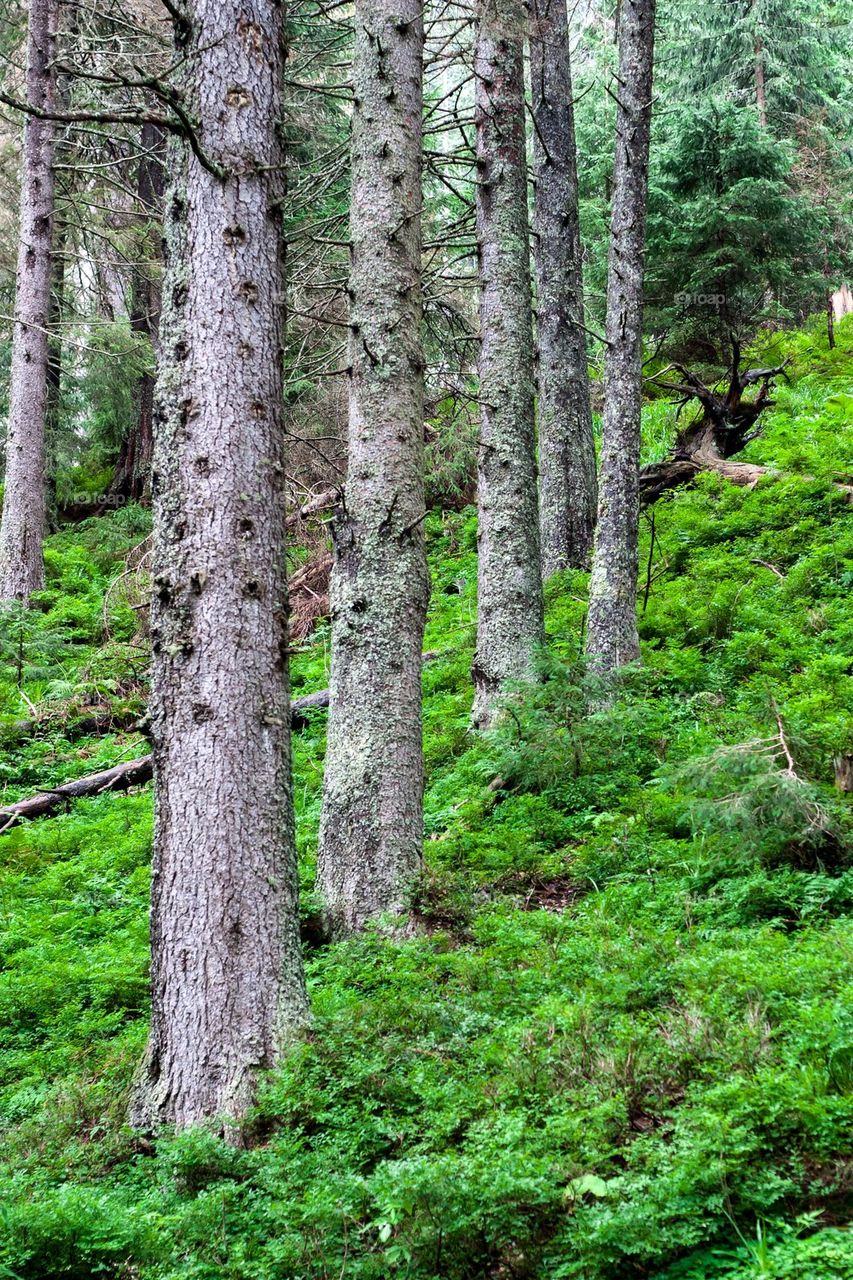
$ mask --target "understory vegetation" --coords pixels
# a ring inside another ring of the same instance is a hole
[[[476,521],[472,510],[430,513],[427,527],[433,586],[425,647],[440,655],[425,666],[426,862],[404,930],[321,944],[311,892],[321,800],[325,713],[317,710],[293,738],[303,929],[315,1029],[266,1083],[239,1150],[202,1129],[152,1144],[127,1128],[127,1093],[146,1041],[151,790],[83,801],[55,820],[15,827],[0,839],[0,1276],[13,1280],[106,1276],[169,1280],[465,1280],[476,1277],[850,1280],[853,1099],[853,879],[849,798],[833,787],[834,759],[853,753],[853,545],[844,426],[853,404],[853,323],[845,321],[830,352],[818,326],[764,338],[758,361],[790,363],[760,435],[742,456],[775,472],[748,490],[709,474],[656,504],[644,522],[640,561],[642,666],[623,675],[614,698],[592,687],[581,662],[587,575],[567,572],[549,581],[542,678],[486,736],[469,733],[471,659],[475,637]],[[0,640],[0,781],[4,803],[143,753],[147,665],[145,626],[133,589],[150,515],[131,505],[56,532],[46,543],[47,587]],[[323,622],[292,656],[294,694],[327,686],[329,637]],[[673,408],[659,399],[646,407],[646,461],[664,456],[677,430]],[[85,733],[93,711],[113,711],[115,732]]]

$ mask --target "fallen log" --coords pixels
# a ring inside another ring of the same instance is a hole
[[[768,476],[782,477],[782,473],[758,464],[736,462],[717,456],[709,448],[682,457],[676,450],[670,459],[640,468],[639,478],[640,504],[643,508],[654,503],[668,491],[688,485],[702,472],[714,472],[730,483],[743,488],[754,488],[761,479]],[[853,485],[838,481],[831,483],[836,492],[843,494],[846,501],[853,504]],[[813,477],[802,475],[801,479],[808,481]]]
[[[641,468],[639,478],[641,507],[651,505],[670,490],[690,484],[700,472],[712,471],[736,486],[752,488],[765,476],[776,474],[767,467],[756,464],[734,462],[717,456],[706,449],[681,456],[676,451],[670,459]],[[849,491],[853,497],[853,490],[848,486],[837,486]]]
[[[67,741],[74,741],[83,737],[125,732],[139,725],[142,713],[138,710],[128,711],[116,711],[106,706],[64,722],[61,718],[56,716],[18,720],[0,727],[0,741],[5,746],[10,746],[22,741],[59,731]]]
[[[291,728],[296,729],[304,728],[308,724],[309,719],[306,713],[313,710],[327,708],[330,700],[330,690],[326,689],[311,694],[302,696],[291,701]]]
[[[150,754],[139,758],[61,785],[14,804],[0,808],[0,835],[25,820],[52,815],[58,810],[66,810],[72,800],[94,796],[110,791],[126,790],[132,786],[141,785],[150,781],[153,775],[152,758]]]
[[[300,522],[313,516],[322,514],[336,507],[340,500],[340,489],[336,487],[322,492],[306,501],[302,506],[288,514],[286,521],[286,526],[289,532],[297,527]]]
[[[51,816],[60,811],[67,811],[71,801],[94,796],[111,791],[121,791],[149,782],[153,776],[153,760],[150,753],[134,760],[94,773],[45,791],[27,799],[0,808],[0,836],[23,821],[35,818]],[[304,728],[309,722],[309,712],[329,707],[330,691],[326,689],[291,700],[291,724],[294,729]],[[432,661],[439,656],[438,650],[423,653],[423,663]]]

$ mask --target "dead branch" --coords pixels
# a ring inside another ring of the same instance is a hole
[[[153,757],[149,754],[130,761],[83,777],[39,793],[32,797],[0,808],[0,836],[22,822],[36,818],[53,816],[60,812],[66,812],[73,800],[95,796],[112,791],[121,791],[148,783],[153,778]],[[310,712],[329,707],[330,691],[325,689],[294,699],[291,703],[291,727],[296,730],[306,727],[310,721]],[[427,663],[441,656],[436,650],[423,653],[422,662]]]
[[[39,817],[51,816],[58,811],[66,810],[72,800],[94,796],[108,791],[123,790],[149,782],[153,774],[152,757],[148,755],[126,763],[101,771],[62,785],[55,789],[42,792],[28,799],[0,809],[0,834],[4,834],[22,821]]]

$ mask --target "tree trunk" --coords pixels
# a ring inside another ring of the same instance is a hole
[[[422,6],[415,0],[356,0],[352,152],[349,458],[345,501],[334,522],[335,561],[331,589],[332,649],[330,714],[318,863],[318,884],[332,932],[356,930],[376,914],[402,910],[406,885],[421,866],[423,774],[421,714],[421,652],[429,589],[423,530],[423,357],[421,343],[421,159],[423,44]]]
[[[0,601],[25,600],[43,586],[43,545],[45,514],[45,423],[48,393],[49,328],[54,210],[54,176],[53,169],[54,127],[51,122],[28,115],[24,128],[20,229],[6,449],[5,491],[0,529]],[[31,0],[29,14],[26,91],[28,104],[44,112],[56,109],[56,42],[60,0]]]
[[[45,483],[45,529],[54,533],[59,527],[57,488],[62,408],[63,323],[65,312],[66,262],[72,242],[67,213],[62,207],[62,195],[69,202],[77,180],[72,161],[73,150],[70,140],[70,125],[58,125],[54,137],[53,162],[54,172],[65,169],[64,192],[60,181],[55,184],[59,189],[54,195],[55,208],[51,252],[51,274],[48,325],[49,335],[45,413],[45,448],[44,461]],[[59,111],[68,111],[71,102],[72,76],[68,69],[62,69],[56,76],[55,99]],[[75,8],[65,12],[64,24],[59,28],[58,41],[71,46],[77,34],[79,14]],[[60,205],[56,207],[56,195],[60,196]]]
[[[63,339],[62,324],[65,307],[65,263],[69,242],[68,229],[64,219],[57,214],[54,221],[50,292],[47,328],[49,332],[47,366],[47,386],[45,404],[44,488],[45,492],[45,530],[55,532],[59,526],[57,491],[57,474],[62,406]]]
[[[132,1123],[148,1129],[167,1122],[181,1129],[216,1116],[227,1127],[250,1105],[257,1071],[271,1066],[309,1017],[299,944],[290,764],[288,658],[284,560],[285,494],[282,418],[282,303],[280,206],[283,157],[278,137],[283,69],[283,12],[278,0],[194,0],[188,7],[191,49],[179,49],[193,71],[189,94],[207,161],[223,170],[221,178],[190,155],[185,185],[179,179],[167,199],[167,273],[162,320],[163,359],[158,380],[153,492],[155,527],[152,622],[153,673],[151,719],[156,795],[152,922],[152,1028],[132,1107]]]
[[[763,128],[767,128],[767,109],[763,43],[760,38],[755,41],[754,52],[754,72],[756,99],[759,122]]]
[[[566,0],[533,0],[530,48],[535,178],[535,257],[538,303],[538,435],[540,482],[540,525],[543,573],[546,578],[560,569],[588,566],[593,540],[596,504],[596,463],[592,424],[584,318],[577,170]]]
[[[150,470],[153,451],[153,429],[154,375],[146,369],[140,375],[136,390],[136,418],[122,444],[116,464],[111,490],[112,496],[131,501],[140,501],[144,496]],[[148,123],[141,125],[141,155],[137,177],[137,196],[144,221],[159,221],[165,182],[164,159],[165,136],[160,126]],[[143,264],[135,266],[132,283],[130,324],[132,330],[156,344],[159,321],[159,286],[153,277],[151,268]]]
[[[853,754],[849,753],[834,756],[835,784],[836,788],[845,793],[853,793]]]
[[[478,457],[478,611],[477,648],[472,672],[475,686],[473,725],[485,728],[493,718],[496,700],[506,683],[532,677],[535,651],[544,638],[534,425],[533,360],[522,53],[526,14],[517,0],[480,0],[474,63],[476,81],[477,229],[480,278],[480,395],[481,423]]]
[[[598,518],[592,568],[586,653],[601,671],[613,670],[640,657],[636,612],[638,566],[639,466],[642,377],[642,306],[655,9],[655,0],[623,0],[620,11],[615,160],[608,273],[602,453]]]

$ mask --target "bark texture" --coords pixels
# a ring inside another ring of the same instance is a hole
[[[534,215],[538,345],[538,424],[540,524],[543,575],[547,577],[562,569],[588,566],[593,544],[597,497],[596,462],[592,425],[584,315],[576,150],[566,0],[532,0],[530,49],[535,185]]]
[[[278,139],[283,65],[283,13],[276,0],[195,0],[188,8],[191,36],[189,93],[206,155],[224,171],[221,181],[191,155],[167,197],[167,275],[161,325],[163,356],[158,384],[153,494],[155,525],[152,618],[153,671],[151,721],[156,791],[152,926],[152,1028],[132,1105],[132,1122],[147,1129],[169,1122],[180,1129],[217,1116],[227,1126],[250,1104],[257,1072],[274,1064],[289,1037],[305,1025],[308,1013],[299,945],[289,743],[288,651],[284,562],[285,490],[282,422],[282,304],[280,203],[283,159]]]
[[[45,515],[45,426],[48,397],[49,331],[54,213],[54,185],[53,162],[55,127],[52,122],[28,116],[24,127],[19,244],[10,383],[4,502],[0,527],[0,601],[26,600],[43,586],[43,546]],[[60,0],[31,0],[29,11],[26,88],[27,103],[42,111],[56,110],[56,43]]]
[[[761,40],[757,38],[754,48],[754,74],[759,123],[763,128],[767,128],[767,106],[764,59],[764,49]]]
[[[475,109],[478,182],[476,203],[480,286],[480,392],[481,424],[478,455],[478,617],[476,654],[472,672],[475,686],[473,725],[486,728],[493,717],[496,700],[506,682],[524,680],[532,675],[535,650],[544,638],[534,425],[533,358],[522,53],[526,24],[525,10],[514,0],[480,0],[475,51]]]
[[[350,308],[350,393],[346,498],[333,523],[335,558],[331,589],[332,653],[329,724],[317,880],[331,932],[355,931],[376,914],[402,910],[406,886],[421,865],[423,776],[421,709],[421,654],[429,587],[423,532],[423,359],[421,341],[421,159],[423,48],[422,8],[418,0],[356,0],[353,82]]]
[[[655,0],[623,0],[620,9],[616,137],[608,275],[602,452],[598,515],[590,590],[586,653],[601,671],[611,671],[640,657],[636,614],[638,559],[640,423],[642,383],[642,307],[654,34]]]

